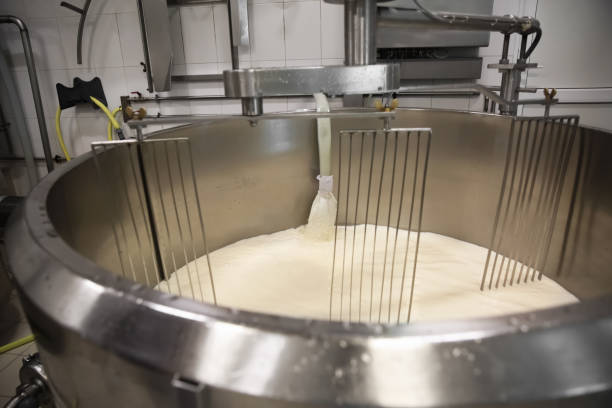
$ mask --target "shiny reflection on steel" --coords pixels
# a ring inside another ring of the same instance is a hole
[[[336,110],[329,112],[318,112],[315,110],[304,110],[291,112],[275,113],[266,113],[253,117],[246,117],[242,115],[178,115],[148,116],[141,120],[129,120],[128,125],[133,128],[145,127],[149,125],[172,124],[193,124],[218,122],[231,119],[237,119],[244,120],[249,122],[282,119],[290,120],[293,119],[314,119],[319,118],[342,119],[387,119],[395,117],[395,112],[382,112],[372,109],[368,109],[358,110],[353,109],[349,110]]]
[[[224,77],[225,95],[229,97],[260,97],[299,94],[312,94],[322,92],[328,95],[356,94],[393,91],[399,89],[400,85],[399,64],[377,64],[375,65],[349,66],[323,66],[303,67],[261,68],[230,70],[223,72]]]
[[[345,61],[345,65],[367,65],[376,63],[376,27],[377,9],[376,0],[346,0],[344,10],[344,19],[345,29],[344,33]]]
[[[514,118],[509,135],[505,166],[492,234],[481,283],[481,290],[502,286],[528,282],[530,274],[533,282],[537,276],[540,281],[547,261],[563,188],[566,183],[567,170],[578,128],[578,116],[556,116],[554,117],[530,117]]]
[[[242,110],[243,114],[249,116],[261,116],[263,113],[263,99],[260,97],[250,97],[248,98],[241,98]]]
[[[338,209],[334,234],[334,246],[331,270],[330,309],[330,319],[352,322],[394,323],[409,322],[411,313],[423,212],[428,160],[431,142],[431,128],[392,128],[383,130],[340,130],[338,140],[338,155],[337,172],[334,178],[337,182]],[[379,226],[385,226],[382,276],[375,278],[376,252]],[[356,246],[357,227],[364,223],[363,242]],[[399,228],[408,231],[405,246],[399,247]],[[373,242],[371,247],[366,246],[368,231],[373,223]],[[396,259],[400,259],[401,274],[396,274]],[[406,279],[407,267],[412,264],[412,276]],[[364,298],[364,288],[369,282],[369,296]],[[343,240],[343,248],[336,247],[340,236]],[[393,300],[399,294],[396,314]],[[369,165],[363,166],[364,157],[370,157]],[[367,186],[367,194],[363,195],[362,184]],[[358,283],[354,275],[359,270]],[[391,227],[395,227],[395,233],[391,235]],[[398,284],[394,293],[394,279]],[[403,305],[405,291],[407,304]],[[353,164],[354,154],[358,163]],[[406,282],[410,282],[410,288],[406,288]],[[410,231],[416,236],[410,237]],[[410,245],[413,238],[416,242]]]

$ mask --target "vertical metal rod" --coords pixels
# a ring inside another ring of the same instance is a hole
[[[353,284],[353,272],[355,253],[355,241],[357,226],[357,221],[359,205],[360,186],[362,171],[363,154],[364,140],[364,134],[362,131],[360,134],[361,136],[360,153],[358,174],[357,181],[356,201],[353,228],[352,252],[351,256],[350,279],[351,294],[352,294]],[[349,303],[349,321],[351,320],[352,312],[352,300]],[[361,304],[361,293],[360,291],[359,302]]]
[[[398,133],[396,130],[395,135],[395,143],[393,147],[393,158],[391,170],[391,180],[389,198],[389,208],[388,212],[386,226],[387,224],[386,233],[385,244],[385,248],[383,260],[383,269],[382,274],[379,306],[378,323],[380,323],[382,314],[383,298],[386,270],[390,226],[391,222],[392,200],[393,195],[395,178],[397,153]],[[389,298],[389,311],[391,307],[391,298]]]
[[[128,152],[129,162],[131,174],[135,184],[139,207],[145,224],[145,228],[148,242],[151,249],[151,253],[154,267],[152,269],[159,271],[159,264],[157,270],[155,264],[156,262],[154,245],[152,241],[152,236],[150,228],[152,226],[147,222],[148,218],[147,212],[143,204],[143,200],[140,193],[140,185],[134,166],[134,160],[132,159],[132,155],[130,151],[130,145],[128,145]],[[159,273],[158,275],[156,272],[156,279],[158,284],[163,278],[163,274],[160,280]],[[145,189],[144,184],[141,188]],[[147,284],[149,284],[147,275]]]
[[[524,156],[522,165],[521,176],[522,177],[526,159],[527,168],[524,174],[525,178],[521,178],[521,185],[519,191],[519,195],[520,199],[513,215],[514,220],[513,225],[512,236],[518,236],[522,229],[524,214],[528,210],[531,197],[528,192],[532,170],[534,175],[537,173],[537,163],[539,163],[539,155],[541,150],[543,134],[546,132],[547,126],[545,122],[541,136],[539,130],[540,126],[540,122],[536,120],[528,160]],[[520,241],[510,249],[510,259],[513,264],[509,284],[510,286],[514,284],[514,279],[518,262],[517,258],[519,253]],[[536,160],[536,167],[533,166],[536,151],[538,151]],[[538,137],[541,142],[538,144]],[[530,121],[528,125],[528,131],[529,127]],[[509,269],[510,264],[507,265]]]
[[[159,246],[159,238],[153,210],[149,187],[147,178],[142,150],[142,142],[144,138],[142,133],[142,129],[138,126],[137,131],[137,152],[138,164],[139,166],[146,206],[149,225],[151,226],[151,232],[156,264],[157,268],[156,269],[159,279],[163,280],[164,275],[161,267],[162,263],[161,254]]]
[[[527,156],[529,149],[531,121],[528,121],[527,129],[524,135],[525,136],[525,140],[518,182],[518,190],[514,206],[514,210],[512,216],[512,223],[515,223],[517,215],[519,204],[521,200],[526,171]],[[505,287],[507,283],[511,264],[513,260],[509,257],[506,257],[507,261],[506,270],[504,275],[503,286]],[[521,120],[521,127],[520,134],[522,138],[522,129],[524,121]],[[517,148],[517,158],[520,152]],[[505,229],[503,229],[501,234],[505,234]],[[515,162],[515,168],[519,164]],[[500,268],[500,274],[502,269]]]
[[[404,256],[402,275],[400,290],[400,296],[398,306],[398,317],[397,322],[399,325],[404,293],[406,271],[409,251],[410,240],[410,236],[414,211],[414,205],[416,194],[417,178],[419,163],[420,139],[420,130],[417,133],[417,142],[415,153],[415,161],[413,182],[411,192],[411,200],[408,224],[408,232],[406,242],[406,250]]]
[[[372,275],[370,291],[370,301],[369,320],[372,321],[372,312],[374,292],[374,284],[375,262],[376,244],[378,223],[380,206],[380,202],[383,182],[385,166],[387,150],[388,132],[385,132],[382,163],[381,168],[381,173],[378,191],[376,210],[375,221],[374,238],[373,245],[372,266],[371,273]]]
[[[581,178],[583,174],[583,164],[585,160],[585,138],[578,128],[577,132],[580,132],[579,137],[579,147],[576,168],[576,172],[574,179],[568,213],[565,228],[559,261],[557,268],[556,275],[559,278],[562,274],[562,269],[565,262],[569,240],[569,233],[571,228],[577,201],[578,199],[578,193],[581,183]],[[577,126],[577,122],[573,125]]]
[[[127,185],[126,177],[125,172],[123,168],[123,161],[119,161],[119,170],[120,174],[119,178],[121,181],[130,218],[134,232],[134,237],[135,235],[138,250],[143,266],[143,271],[145,275],[145,280],[148,286],[149,285],[148,274],[148,270],[144,256],[141,242],[140,237],[134,215],[131,201],[129,195],[129,189]],[[128,157],[128,159],[131,154],[128,147],[126,150]],[[138,281],[134,273],[134,278],[137,283]],[[127,244],[127,237],[126,242]]]
[[[181,190],[183,195],[189,236],[191,243],[193,257],[196,274],[201,300],[204,301],[204,295],[202,287],[198,265],[198,259],[195,246],[195,242],[190,214],[185,185],[179,149],[180,149],[178,140],[175,140],[175,146],[176,158],[178,166]]]
[[[501,58],[499,62],[501,64],[506,64],[509,62],[508,57],[509,46],[510,40],[510,34],[504,34],[504,38]],[[500,97],[506,100],[506,90],[508,79],[510,72],[509,70],[503,70],[502,73],[500,92]]]
[[[346,0],[344,13],[345,29],[345,65],[367,65],[376,63],[376,0]]]
[[[531,128],[532,120],[528,120],[525,136],[525,141],[522,158],[521,157],[520,173],[519,177],[517,198],[515,202],[513,212],[511,216],[512,220],[512,234],[516,234],[518,221],[517,217],[520,221],[520,211],[524,208],[524,202],[528,184],[529,174],[531,170],[532,156],[535,152],[537,141],[537,136],[539,129],[539,122],[537,122],[532,136]],[[508,282],[508,278],[511,265],[512,265],[512,274],[509,283],[511,286],[513,283],[517,262],[515,258],[516,244],[508,250],[509,256],[506,257],[508,261],[504,278],[503,286],[505,287]],[[514,244],[517,239],[512,242]]]
[[[42,101],[38,79],[29,34],[27,27],[23,21],[16,16],[2,15],[0,18],[0,24],[12,23],[19,28],[29,78],[37,120],[38,124],[45,161],[48,172],[51,172],[54,168],[53,156],[51,150],[50,143],[45,120],[45,116]]]
[[[341,282],[341,295],[340,318],[342,321],[343,299],[344,291],[345,271],[346,245],[348,240],[347,238],[348,214],[349,202],[350,190],[351,178],[352,150],[352,141],[353,135],[352,131],[349,135],[349,147],[348,166],[347,183],[346,200],[345,211],[344,234],[342,265]],[[352,288],[349,288],[349,321],[351,320],[350,311],[350,303],[352,299]]]
[[[526,226],[524,229],[519,228],[515,230],[517,235],[513,241],[518,241],[518,245],[515,245],[516,250],[513,255],[513,258],[507,258],[508,262],[506,270],[506,275],[508,274],[509,268],[514,260],[515,265],[518,261],[518,259],[522,254],[526,254],[521,260],[521,268],[518,275],[520,275],[523,268],[529,261],[530,246],[528,238],[530,234],[530,231],[537,228],[538,221],[537,214],[531,215],[531,207],[533,202],[531,194],[526,204],[526,208],[519,213],[519,221]],[[544,130],[542,136],[542,146],[548,146],[550,137],[546,137]],[[545,156],[544,162],[547,163],[548,159],[551,155],[552,149],[543,149]],[[545,181],[546,177],[547,166],[545,163],[543,166],[545,174],[541,179]],[[537,185],[537,175],[535,171],[533,180],[534,186]],[[544,183],[540,183],[541,189],[544,188]],[[503,264],[500,268],[500,275],[502,272]],[[536,193],[537,196],[541,198],[541,194]],[[522,219],[528,220],[523,223]],[[522,250],[523,247],[527,250]],[[538,159],[538,166],[539,164],[539,157]],[[538,200],[538,205],[540,204]]]
[[[420,235],[422,227],[422,222],[424,206],[425,191],[427,175],[428,163],[432,134],[429,131],[427,134],[427,144],[423,168],[423,178],[421,191],[420,206],[418,222],[416,244],[411,283],[411,287],[409,299],[409,304],[407,322],[408,324],[410,322],[414,293],[416,272],[418,261],[418,256],[420,241]],[[419,132],[417,142],[417,152],[419,148],[421,131]]]
[[[533,195],[540,166],[540,161],[546,136],[546,131],[550,124],[549,121],[545,121],[538,145],[537,153],[535,159],[535,164],[530,182],[529,191],[526,200],[526,208],[519,213],[520,217],[517,223],[517,234],[523,235],[524,228],[530,228],[526,225],[525,220],[528,216],[529,209],[531,205]],[[522,262],[517,279],[517,284],[520,282],[522,275],[521,275],[524,265]],[[518,262],[516,258],[518,257],[518,253],[513,257],[515,260],[515,264]]]
[[[560,124],[555,124],[554,118],[550,128],[549,141],[549,148],[547,149],[544,168],[534,215],[531,222],[527,223],[532,227],[526,230],[525,242],[528,249],[523,264],[527,266],[527,271],[525,275],[525,282],[528,280],[530,269],[533,277],[537,268],[537,262],[542,244],[542,235],[545,235],[547,226],[546,217],[552,208],[551,196],[554,184],[557,179],[556,173],[559,173],[557,160],[560,154],[559,149],[563,144],[554,131],[555,125],[562,126],[563,118]]]
[[[520,151],[521,142],[522,136],[523,122],[521,121],[518,132],[513,165],[512,164],[512,168],[508,198],[505,214],[504,214],[502,223],[501,232],[502,237],[506,228],[506,224],[508,219],[509,212],[512,202],[512,198],[514,190],[514,182],[516,173],[517,163]],[[499,288],[498,287],[502,273],[501,272],[503,268],[503,264],[506,258],[504,257],[502,260],[500,268],[495,285],[495,288]],[[501,248],[496,248],[496,258]],[[511,132],[514,127],[515,120],[511,126]],[[495,265],[495,258],[493,265]],[[493,267],[493,271],[495,270]],[[500,244],[501,246],[501,239]]]
[[[124,268],[123,261],[122,252],[120,246],[119,237],[116,229],[115,222],[116,217],[111,214],[107,214],[108,218],[109,216],[114,239],[121,271],[123,277],[126,277],[125,266]],[[94,163],[99,177],[100,177],[104,190],[106,190],[106,197],[112,197],[116,196],[113,194],[106,178],[103,174],[102,169],[99,162],[96,146],[92,144],[91,148],[93,153],[94,159]]]
[[[406,143],[404,157],[404,161],[402,173],[402,179],[398,209],[397,221],[395,228],[395,235],[391,266],[391,276],[389,294],[389,306],[387,319],[387,323],[391,323],[391,302],[393,298],[393,284],[396,254],[398,239],[403,203],[408,157],[410,137],[410,131],[406,131]],[[407,232],[408,238],[410,234],[410,229],[408,228]],[[398,320],[399,318],[399,309],[398,311]]]
[[[501,191],[500,191],[498,203],[491,236],[489,248],[486,259],[480,288],[481,292],[484,288],[488,272],[488,267],[490,260],[492,249],[494,245],[501,210],[506,188],[506,182],[511,156],[514,134],[514,122],[513,120],[511,127],[507,149],[504,170],[502,178]]]
[[[192,298],[195,298],[194,288],[189,263],[183,231],[180,218],[178,211],[178,207],[176,197],[170,164],[170,159],[168,146],[164,142],[164,147],[166,159],[168,175],[169,179],[169,186],[170,186],[173,204],[174,214],[176,218],[180,241],[182,249],[185,262],[185,266],[191,291]],[[177,284],[178,282],[178,274],[177,276]]]
[[[160,200],[162,216],[164,222],[166,233],[168,240],[168,246],[172,262],[173,272],[177,272],[177,263],[170,232],[166,207],[164,197],[164,191],[162,191],[158,161],[156,145],[152,145],[153,157],[155,176],[158,188],[158,192]],[[171,291],[170,276],[172,272],[168,272],[166,268],[165,277],[167,282],[169,294]],[[177,289],[179,296],[182,296],[182,288],[181,290],[179,275],[176,273]],[[165,270],[165,262],[163,265]]]
[[[334,231],[334,240],[332,262],[331,280],[330,295],[329,316],[329,320],[333,319],[332,318],[333,296],[334,292],[334,284],[335,268],[336,260],[337,238],[338,226],[341,192],[341,175],[342,163],[341,159],[342,155],[342,133],[340,133],[338,138],[339,142],[338,153],[338,198]],[[341,321],[341,315],[340,318]]]
[[[562,164],[561,172],[557,192],[555,199],[553,212],[551,216],[551,225],[545,241],[545,251],[543,257],[542,265],[539,271],[538,279],[541,280],[546,263],[552,239],[552,235],[554,230],[554,222],[557,216],[558,211],[565,178],[576,134],[578,130],[578,119],[574,118],[571,131],[572,131],[570,138],[565,158]],[[568,122],[567,127],[571,126]]]
[[[232,20],[231,1],[227,0],[228,20],[229,34],[231,53],[231,57],[232,69],[239,69],[239,53],[238,46],[234,45],[233,26]]]
[[[193,156],[191,148],[188,149],[190,161],[191,172],[197,207],[203,242],[203,246],[206,256],[207,263],[209,271],[209,277],[211,285],[211,289],[213,297],[213,301],[216,306],[217,302],[217,299],[213,276],[212,269],[209,252],[207,244],[206,235],[203,217],[202,212],[202,206],[197,185]]]
[[[362,253],[360,269],[360,288],[359,297],[360,301],[359,306],[359,322],[361,322],[362,294],[363,280],[363,276],[365,256],[365,247],[367,232],[369,209],[370,198],[372,182],[372,178],[374,159],[375,154],[376,136],[376,131],[374,131],[372,138],[372,150],[370,160],[369,177],[367,194],[366,203],[366,208],[364,226],[364,234],[362,248]]]
[[[137,0],[137,4],[139,20],[141,32],[141,37],[143,45],[143,51],[145,67],[147,82],[147,91],[150,93],[154,92],[153,81],[151,70],[151,64],[148,43],[147,35],[145,25],[144,14],[142,0]]]
[[[127,248],[127,252],[128,260],[132,274],[132,277],[135,283],[138,281],[135,272],[134,261],[132,257],[132,252],[129,248],[129,244],[124,223],[120,220],[119,222],[121,234],[126,248]],[[121,209],[120,201],[116,198],[116,207]],[[103,145],[103,152],[106,153],[107,151],[107,147]],[[113,194],[114,197],[118,197],[118,194]]]

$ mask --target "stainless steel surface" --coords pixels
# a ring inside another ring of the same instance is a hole
[[[248,15],[247,0],[229,0],[229,8],[231,9],[230,20],[230,27],[232,43],[231,42],[232,47],[249,46],[250,42],[249,35],[249,24]]]
[[[575,305],[504,317],[395,326],[301,320],[217,307],[163,294],[122,278],[110,227],[100,216],[108,211],[106,195],[95,181],[96,173],[92,154],[80,156],[53,172],[35,188],[13,222],[7,239],[10,265],[57,398],[68,404],[95,408],[112,406],[313,407],[329,406],[434,407],[466,406],[509,407],[609,407],[612,401],[612,282],[610,249],[612,194],[610,190],[612,142],[610,133],[581,127],[568,164],[568,177],[562,193],[545,274],[557,280],[583,301]],[[242,119],[177,128],[150,137],[189,137],[192,146],[198,186],[202,194],[208,246],[211,251],[238,240],[305,224],[316,189],[317,151],[314,118],[264,120],[254,127]],[[398,110],[393,127],[431,127],[433,131],[422,230],[435,232],[485,246],[490,238],[506,156],[511,118],[493,115],[431,110]],[[332,130],[380,128],[378,119],[332,119]],[[111,149],[103,155],[110,164],[108,178],[119,183],[117,149]],[[129,221],[127,208],[119,208],[116,214]],[[334,138],[333,150],[337,155],[338,139]]]
[[[417,9],[413,1],[393,1],[378,4],[379,19],[377,25],[377,48],[392,48],[463,47],[484,47],[489,45],[490,34],[485,31],[451,31],[437,23],[433,23]],[[443,10],[456,13],[467,13],[485,15],[490,15],[493,9],[493,0],[465,0],[459,1],[437,0],[435,1],[427,1],[426,5],[433,10]],[[388,19],[403,20],[401,25]]]
[[[129,120],[128,125],[133,128],[138,128],[145,127],[149,125],[170,124],[192,124],[218,122],[230,119],[242,120],[254,124],[264,120],[277,119],[286,119],[331,118],[348,118],[361,119],[365,118],[380,119],[385,119],[395,117],[395,112],[381,112],[374,109],[340,109],[328,112],[318,112],[314,110],[303,110],[292,112],[270,113],[266,113],[255,116],[231,115],[209,115],[205,114],[201,115],[194,114],[190,115],[169,115],[154,117],[147,117],[142,120]],[[243,98],[256,100],[261,98]],[[259,109],[256,105],[253,109]]]
[[[346,0],[344,7],[344,36],[345,58],[345,65],[368,65],[376,63],[376,27],[377,11],[376,0]]]
[[[168,12],[168,6],[165,0],[138,0],[138,8],[141,31],[148,83],[148,92],[162,92],[171,90],[171,79],[173,55],[170,32]]]
[[[261,68],[224,71],[225,95],[229,97],[259,97],[301,94],[311,94],[322,92],[330,96],[348,94],[354,94],[393,91],[399,88],[399,66],[395,64],[376,64],[378,65],[346,66],[292,67],[282,68]]]
[[[243,115],[250,116],[259,116],[263,115],[263,97],[249,97],[247,98],[241,98],[241,102]]]
[[[37,119],[44,154],[47,168],[49,172],[53,170],[54,166],[46,124],[36,69],[30,40],[28,30],[24,22],[17,17],[8,15],[0,15],[0,24],[14,24],[19,28],[28,72]]]
[[[541,280],[546,264],[550,247],[550,238],[553,234],[563,188],[566,183],[567,168],[576,136],[578,117],[550,117],[514,118],[508,140],[507,155],[491,240],[482,278],[481,289],[511,285],[534,281],[536,276]]]
[[[168,279],[177,268],[177,261],[184,265],[191,263],[187,268],[188,293],[182,291],[181,285],[177,285],[174,295],[184,296],[201,301],[216,304],[216,296],[210,260],[208,256],[207,243],[199,192],[197,186],[190,142],[188,138],[158,139],[140,141],[133,139],[118,141],[95,142],[91,145],[99,179],[114,209],[127,208],[130,220],[122,220],[117,211],[111,212],[109,222],[112,226],[117,255],[121,268],[121,276],[153,287]],[[115,154],[122,158],[119,164],[119,190],[113,189],[113,181],[108,178],[106,163],[102,162],[108,149],[116,149]],[[201,265],[196,261],[198,254],[206,254],[207,274],[200,274]],[[129,236],[135,238],[131,248]],[[201,247],[196,248],[196,242],[202,242]],[[167,292],[172,294],[171,287],[167,287]],[[189,205],[195,200],[194,209]],[[144,225],[144,233],[139,225]],[[204,282],[201,276],[207,276]],[[130,192],[135,189],[136,195]]]
[[[338,137],[338,149],[337,171],[334,175],[337,184],[338,210],[335,224],[329,307],[329,318],[340,321],[397,324],[410,321],[412,307],[423,213],[427,171],[431,139],[431,129],[421,128],[391,128],[382,130],[340,130]],[[378,225],[385,226],[385,235],[378,238],[384,241],[383,270],[379,280],[375,275],[376,251]],[[398,236],[400,225],[406,230],[417,232],[413,243],[410,237],[398,249]],[[363,240],[356,243],[357,227],[363,224]],[[396,274],[401,277],[399,288],[392,290]],[[403,260],[403,268],[395,271],[395,259]],[[397,314],[393,302],[395,292],[399,294]],[[338,231],[342,235],[342,247],[338,246]],[[371,244],[367,241],[368,229],[373,239]],[[395,227],[395,232],[390,232],[390,227]]]

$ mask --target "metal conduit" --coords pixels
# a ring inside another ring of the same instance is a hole
[[[19,28],[24,51],[24,55],[28,71],[33,97],[36,114],[39,127],[42,145],[46,163],[47,169],[50,173],[53,170],[54,166],[47,129],[45,121],[44,113],[40,91],[31,44],[28,30],[25,24],[20,18],[9,15],[2,15],[0,18],[0,24],[14,24]]]

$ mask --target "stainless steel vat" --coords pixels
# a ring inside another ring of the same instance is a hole
[[[445,407],[453,406],[558,407],[612,406],[612,191],[609,187],[612,176],[612,135],[603,131],[583,128],[572,158],[551,252],[552,256],[544,272],[581,298],[581,304],[507,317],[392,326],[355,324],[303,320],[216,307],[157,292],[113,274],[118,268],[109,226],[102,215],[107,211],[90,153],[82,156],[50,174],[36,187],[12,221],[7,241],[10,265],[58,401],[69,407],[311,407],[330,406]],[[205,126],[189,126],[159,134],[165,137],[185,136],[191,139],[211,250],[243,238],[305,224],[314,190],[317,167],[315,122],[311,119],[261,120],[255,128],[243,120],[231,120]],[[487,246],[490,237],[511,118],[492,115],[432,110],[402,110],[392,126],[433,128],[423,229]],[[334,120],[332,130],[380,127],[376,120]],[[116,171],[111,150],[105,168],[112,175]],[[121,207],[115,209],[120,216],[127,216]]]

